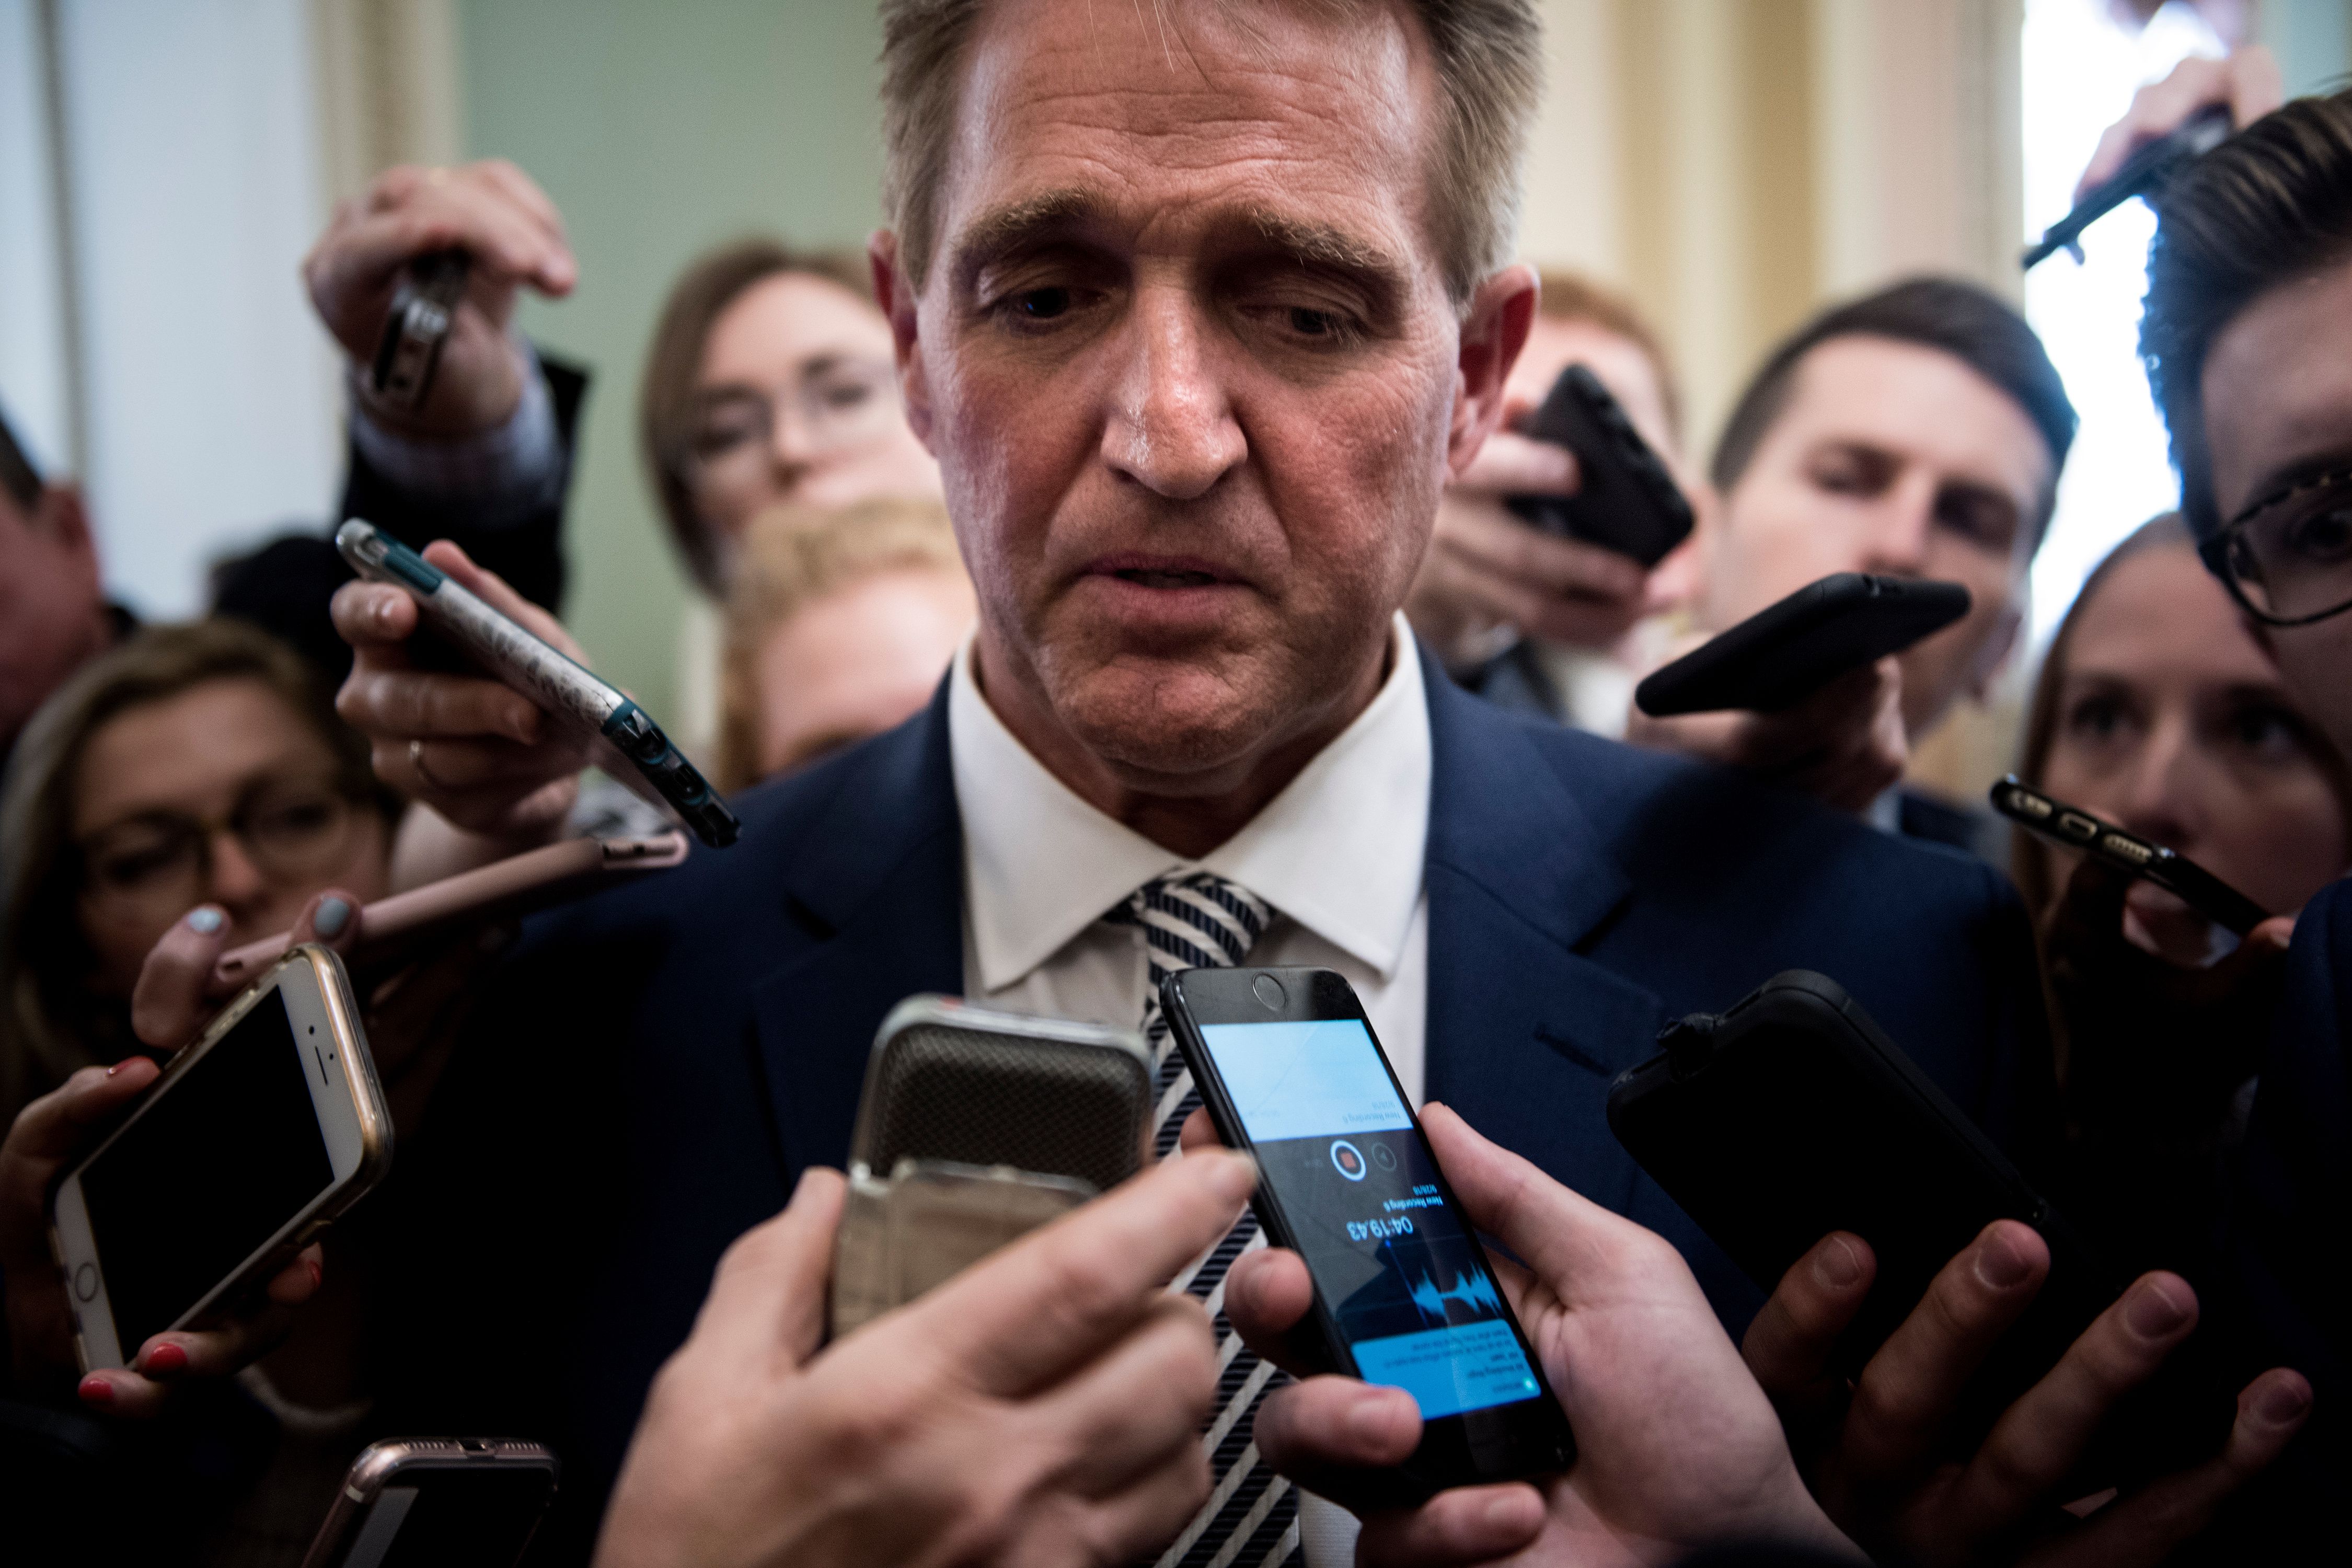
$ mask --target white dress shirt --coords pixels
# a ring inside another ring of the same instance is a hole
[[[1353,985],[1400,1079],[1417,1107],[1423,1094],[1428,918],[1423,881],[1433,771],[1426,698],[1414,641],[1401,614],[1392,633],[1390,673],[1368,708],[1239,833],[1197,861],[1171,853],[1085,802],[1041,764],[1003,725],[979,689],[969,640],[952,668],[949,702],[950,754],[964,843],[964,990],[971,1000],[1014,1011],[1137,1027],[1144,1012],[1148,967],[1141,928],[1105,923],[1101,917],[1153,878],[1203,868],[1238,884],[1273,905],[1276,916],[1248,960],[1254,965],[1317,965],[1338,971]],[[1302,1492],[1302,1537],[1310,1568],[1333,1568],[1353,1562],[1356,1521],[1337,1506]]]

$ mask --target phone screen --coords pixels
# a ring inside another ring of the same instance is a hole
[[[198,1061],[81,1172],[81,1188],[120,1343],[127,1355],[171,1323],[234,1271],[332,1183],[332,1168],[282,994],[272,988]]]
[[[544,1468],[520,1466],[485,1467],[478,1468],[436,1468],[415,1474],[416,1484],[385,1485],[354,1536],[341,1568],[509,1568],[520,1558],[550,1500],[553,1479]]]
[[[1365,1381],[1405,1389],[1428,1420],[1536,1399],[1542,1392],[1477,1243],[1443,1195],[1435,1163],[1367,1027],[1352,1019],[1200,1025],[1199,1028],[1270,1189]]]

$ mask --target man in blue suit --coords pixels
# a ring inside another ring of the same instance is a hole
[[[922,990],[1128,1024],[1145,1018],[1159,962],[1322,963],[1350,978],[1407,1080],[1568,1184],[1668,1236],[1736,1329],[1759,1299],[1608,1135],[1604,1091],[1672,1016],[1727,1005],[1780,969],[1804,965],[1840,978],[1966,1110],[2011,1143],[2031,1136],[2047,1080],[2029,936],[2017,900],[1994,873],[1726,774],[1506,717],[1430,672],[1398,616],[1445,483],[1490,432],[1535,303],[1531,270],[1508,264],[1517,157],[1537,98],[1538,28],[1522,0],[1360,8],[1182,8],[1173,48],[1144,16],[1071,0],[987,8],[905,0],[884,7],[893,226],[872,247],[913,427],[937,455],[982,607],[979,628],[927,713],[844,757],[740,800],[742,840],[655,882],[536,922],[475,1014],[402,1173],[408,1213],[432,1216],[394,1398],[436,1387],[436,1419],[562,1432],[584,1496],[613,1472],[655,1369],[685,1338],[720,1252],[781,1205],[801,1171],[843,1161],[871,1036],[891,1004]],[[379,768],[469,827],[509,827],[572,762],[523,698],[490,683],[408,668],[409,600],[361,585],[338,599],[338,623],[360,651],[342,710],[377,738]],[[1182,1541],[1202,1560],[1293,1561],[1308,1534],[1247,1437],[1267,1377],[1230,1345],[1210,1504]],[[531,1327],[535,1355],[446,1312],[452,1279]],[[1166,1141],[1188,1103],[1174,1063],[1163,1077]],[[455,552],[436,551],[446,570],[496,595]]]

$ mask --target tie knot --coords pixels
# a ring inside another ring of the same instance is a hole
[[[1273,920],[1271,905],[1238,885],[1208,871],[1158,878],[1143,885],[1112,913],[1113,920],[1143,927],[1155,970],[1240,965]]]

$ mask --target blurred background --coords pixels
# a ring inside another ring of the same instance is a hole
[[[857,245],[877,220],[877,22],[866,0],[0,0],[0,399],[43,465],[88,487],[114,596],[147,617],[196,611],[207,563],[332,508],[341,460],[340,369],[302,297],[295,268],[333,205],[392,163],[506,156],[528,170],[562,209],[582,272],[572,300],[524,304],[525,330],[593,371],[570,524],[571,621],[600,666],[663,714],[707,710],[709,693],[679,689],[680,645],[709,626],[665,542],[632,440],[635,380],[664,289],[689,257],[730,235],[772,230],[803,246]],[[2061,258],[2022,279],[2016,258],[2025,237],[2062,213],[2101,129],[2182,57],[2260,40],[2278,54],[2293,95],[2352,72],[2352,0],[1549,0],[1550,98],[1530,165],[1523,246],[1528,259],[1580,268],[1626,289],[1660,327],[1685,381],[1697,453],[1761,351],[1822,301],[1918,269],[1965,274],[2024,302],[2084,416],[2033,586],[2037,645],[2108,545],[2175,498],[2162,438],[2133,353],[2149,220],[2137,204],[2093,230],[2081,265]],[[2021,666],[1990,710],[1961,712],[1916,759],[1925,780],[1969,795],[2010,763]]]

